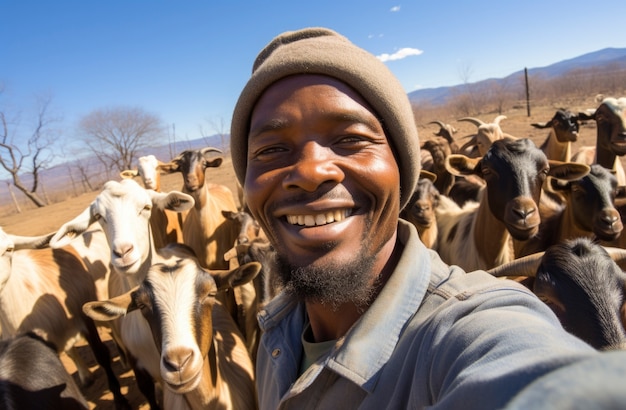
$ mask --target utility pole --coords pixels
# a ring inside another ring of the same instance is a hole
[[[528,71],[526,67],[524,68],[525,78],[526,98],[527,112],[527,116],[530,117],[531,116],[530,105],[529,83],[528,78]]]

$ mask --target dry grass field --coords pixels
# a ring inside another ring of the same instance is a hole
[[[56,230],[61,224],[79,214],[99,192],[92,192],[38,209],[28,209],[19,214],[13,213],[5,215],[0,214],[0,225],[6,232],[21,235],[38,235]],[[548,136],[548,130],[538,130],[532,127],[531,122],[548,122],[558,107],[564,107],[574,111],[580,111],[597,106],[593,99],[557,102],[541,107],[533,107],[532,114],[529,118],[524,108],[513,110],[504,113],[507,117],[501,124],[503,131],[521,138],[530,138],[538,145]],[[80,351],[90,362],[99,377],[98,382],[83,392],[94,409],[113,409],[112,397],[108,391],[104,374],[96,365],[88,348],[84,347]],[[115,356],[115,367],[123,387],[123,391],[131,402],[133,408],[142,409],[148,408],[134,383],[132,372],[121,368],[119,359]],[[228,157],[220,168],[207,170],[207,180],[227,185],[235,192],[236,185],[231,163]],[[581,126],[579,141],[574,145],[574,150],[583,145],[595,145],[596,130],[594,121]],[[458,129],[456,139],[472,133],[476,130],[472,124],[444,118],[432,118],[450,123]],[[182,187],[181,174],[163,175],[163,191],[177,190]],[[423,125],[419,124],[420,139],[429,138],[437,129],[437,125]],[[102,337],[106,339],[113,356],[117,353],[105,330]],[[76,378],[75,369],[72,364],[64,355],[63,359],[69,370]],[[486,122],[490,122],[498,114],[493,114],[476,116]]]

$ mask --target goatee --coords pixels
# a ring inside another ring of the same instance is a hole
[[[358,307],[365,308],[369,305],[377,285],[377,281],[373,281],[370,273],[374,264],[374,256],[358,256],[351,261],[338,264],[332,264],[321,267],[317,266],[293,266],[282,256],[277,257],[277,267],[276,272],[279,276],[285,291],[294,295],[303,301],[319,303],[330,306],[335,311],[343,304],[350,302]]]

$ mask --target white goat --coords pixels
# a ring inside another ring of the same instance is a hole
[[[464,144],[459,150],[459,153],[467,156],[471,158],[481,157],[485,155],[493,142],[505,138],[516,138],[513,136],[503,132],[500,126],[500,122],[508,117],[502,115],[498,115],[492,123],[487,123],[477,118],[471,117],[465,117],[458,120],[459,121],[465,121],[476,125],[477,129],[476,135],[475,133],[462,138],[469,138],[469,141]]]
[[[163,210],[153,206],[150,221],[156,248],[160,248],[169,243],[183,243],[183,233],[182,229],[184,213],[178,212],[173,212],[167,209]],[[126,170],[121,172],[120,176],[125,179],[133,178],[137,176],[141,177],[144,187],[161,193],[161,172],[165,164],[159,160],[153,155],[138,157],[138,166],[136,170]]]

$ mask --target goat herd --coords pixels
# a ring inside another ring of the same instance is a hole
[[[80,409],[90,408],[79,387],[60,361],[59,353],[64,352],[75,362],[80,386],[88,385],[94,377],[76,349],[78,341],[86,341],[107,379],[117,410],[131,407],[112,368],[110,352],[99,336],[98,328],[108,331],[123,364],[133,371],[137,387],[152,408],[182,409],[211,408],[255,409],[256,401],[254,378],[255,353],[260,337],[256,317],[258,309],[281,290],[270,275],[273,253],[262,231],[227,187],[205,181],[205,169],[222,165],[219,149],[209,148],[186,151],[165,164],[151,155],[139,159],[137,169],[124,172],[120,181],[108,181],[87,209],[49,234],[25,237],[0,230],[0,318],[2,341],[0,348],[0,407],[11,409],[39,408]],[[454,138],[455,128],[440,121],[438,134],[421,142],[422,170],[415,194],[401,216],[415,225],[425,245],[438,252],[445,263],[459,265],[467,271],[481,269],[522,282],[555,311],[565,328],[598,349],[626,348],[624,290],[626,283],[626,235],[622,235],[626,190],[626,178],[619,158],[626,153],[626,98],[605,98],[595,110],[579,113],[559,109],[549,122],[532,125],[549,130],[546,140],[539,148],[530,140],[502,132],[500,115],[491,124],[469,117],[460,119],[475,124],[478,130],[460,147]],[[572,153],[572,143],[577,140],[580,121],[596,121],[597,144]],[[182,173],[182,191],[161,192],[160,175],[166,173]]]

